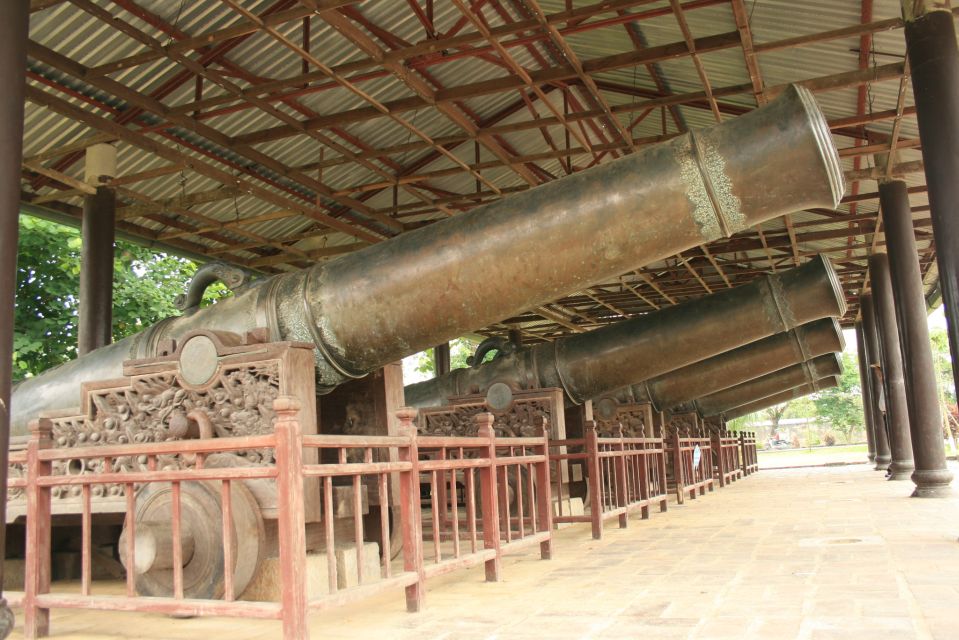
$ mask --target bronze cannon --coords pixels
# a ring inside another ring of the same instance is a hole
[[[787,367],[761,377],[698,399],[691,404],[703,416],[716,416],[741,406],[782,393],[794,388],[806,385],[816,387],[819,380],[826,379],[841,375],[843,368],[840,354],[836,353],[817,357],[805,362]]]
[[[807,395],[838,386],[840,381],[837,375],[819,380],[814,384],[806,384],[763,398],[758,399],[735,408],[723,412],[723,416],[727,421],[736,419],[762,410],[780,404],[794,400]]]
[[[578,335],[499,355],[489,362],[405,387],[406,404],[421,407],[445,405],[451,397],[484,392],[497,382],[519,389],[556,387],[564,390],[567,404],[577,404],[681,368],[694,368],[721,358],[732,359],[749,344],[772,335],[771,349],[754,349],[743,354],[746,364],[760,370],[751,376],[738,370],[739,379],[728,378],[730,385],[784,366],[772,366],[764,355],[767,351],[787,364],[807,360],[804,355],[837,343],[835,325],[831,319],[818,329],[808,326],[795,332],[800,325],[844,314],[845,306],[843,292],[829,261],[819,256],[803,266],[773,275],[765,275],[747,284]],[[712,377],[704,387],[694,386],[690,400],[722,386]],[[476,360],[482,360],[483,350],[478,351]]]
[[[750,381],[788,366],[802,363],[823,355],[843,350],[845,346],[842,332],[835,318],[830,317],[808,323],[784,333],[780,333],[681,368],[638,384],[618,390],[608,396],[620,403],[651,402],[656,411],[665,411],[727,388]]]
[[[78,407],[80,382],[119,378],[124,361],[159,356],[175,340],[197,330],[229,332],[240,335],[265,326],[270,341],[308,342],[314,344],[317,391],[322,393],[408,355],[641,266],[805,207],[835,207],[844,192],[843,171],[826,122],[808,90],[793,86],[768,105],[727,122],[684,135],[617,160],[526,191],[314,267],[262,279],[236,288],[233,296],[205,308],[193,307],[116,343],[97,350],[19,384],[12,397],[12,435],[24,435],[28,420],[45,411]],[[570,389],[576,398],[588,397],[590,389]],[[431,291],[431,304],[421,304],[422,291]]]

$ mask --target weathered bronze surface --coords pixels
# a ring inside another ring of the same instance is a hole
[[[160,344],[199,328],[243,333],[255,327],[268,326],[271,340],[310,341],[316,345],[316,377],[321,391],[416,352],[643,265],[804,207],[835,207],[843,193],[843,173],[826,122],[808,91],[793,86],[770,104],[745,115],[493,203],[312,268],[269,278],[238,290],[232,298],[179,317],[167,319],[134,336],[22,383],[14,394],[15,432],[23,434],[27,420],[41,411],[77,406],[79,381],[116,378],[125,359],[153,356]],[[422,291],[431,291],[432,304],[422,304]]]
[[[724,412],[723,415],[727,421],[731,420],[783,403],[820,391],[838,386],[839,382],[839,376],[820,379],[815,385],[805,384],[749,403]]]
[[[818,356],[843,350],[845,346],[841,328],[833,317],[812,322],[787,332],[774,335],[644,382],[645,389],[624,389],[617,395],[639,397],[644,394],[657,410],[661,411],[763,376],[788,366],[801,363]],[[624,397],[622,401],[631,401]]]
[[[722,414],[727,411],[760,399],[806,384],[815,386],[816,382],[821,379],[842,374],[842,361],[838,352],[817,357],[805,362],[785,368],[762,377],[698,399],[693,403],[700,415],[711,416]]]
[[[780,274],[763,276],[748,284],[586,333],[506,354],[480,366],[456,370],[447,375],[405,387],[407,405],[420,407],[445,405],[450,397],[484,392],[496,383],[503,383],[515,389],[558,387],[564,389],[568,402],[577,404],[621,388],[626,384],[634,384],[812,321],[842,315],[845,310],[844,295],[830,263],[822,257],[817,257],[806,265]],[[835,332],[830,323],[827,331]]]

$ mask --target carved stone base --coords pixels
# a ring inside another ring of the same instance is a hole
[[[282,578],[278,557],[265,559],[242,596],[243,600],[264,601],[280,601]],[[329,593],[329,579],[327,554],[323,552],[306,554],[306,567],[307,597],[311,599],[321,597]],[[337,571],[337,589],[344,589],[361,585],[358,576],[356,547],[351,542],[334,547]],[[379,545],[367,541],[362,548],[363,576],[362,584],[369,584],[381,580]]]
[[[568,498],[562,500],[562,516],[581,516],[585,515],[585,508],[583,498]],[[560,501],[554,498],[552,502],[553,512],[554,516],[560,516]],[[562,529],[575,523],[558,523],[555,528]]]

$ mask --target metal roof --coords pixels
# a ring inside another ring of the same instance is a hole
[[[568,65],[564,52],[534,17],[541,12],[580,61],[594,62],[620,54],[685,42],[681,21],[695,40],[735,32],[734,46],[666,57],[649,64],[601,65],[589,74],[603,100],[640,145],[717,122],[702,91],[712,91],[723,120],[757,107],[753,82],[763,91],[797,81],[810,86],[830,123],[859,119],[833,132],[847,173],[874,167],[874,155],[854,151],[859,144],[900,144],[897,163],[908,165],[919,251],[928,291],[936,287],[936,272],[921,158],[910,83],[899,101],[905,47],[897,0],[868,0],[840,3],[817,0],[659,0],[474,0],[468,13],[451,0],[179,0],[33,0],[27,82],[49,99],[96,116],[86,124],[30,99],[26,105],[23,200],[77,217],[82,195],[68,183],[82,177],[84,143],[116,140],[103,122],[115,121],[180,154],[179,164],[118,140],[120,229],[145,240],[266,272],[297,269],[396,234],[388,225],[416,228],[500,196],[566,175],[565,149],[577,171],[597,161],[576,138],[602,149],[601,163],[628,152],[604,118],[599,103],[582,77],[539,83],[540,95],[514,83],[504,89],[489,86],[514,77],[516,65],[531,73]],[[833,259],[850,303],[844,324],[856,318],[868,254],[883,247],[875,179],[860,176],[849,182],[845,199],[835,211],[800,211],[737,234],[738,250],[727,239],[659,261],[494,326],[476,329],[490,335],[518,327],[529,342],[590,328],[744,282],[761,272],[786,269],[820,252]],[[369,55],[370,42],[462,114],[471,128],[494,131],[479,138],[403,82],[389,66]],[[189,166],[199,159],[278,196],[266,200],[201,174]],[[311,55],[364,92],[360,96],[281,43],[276,34],[308,49]],[[455,162],[421,140],[408,126],[376,114],[371,104],[382,103],[455,157]],[[553,117],[550,107],[573,114],[569,131],[560,122],[537,127],[522,124]],[[273,131],[294,121],[311,130],[278,138]],[[308,212],[326,213],[345,223],[334,229]],[[266,21],[275,33],[249,21],[240,8]],[[477,180],[461,165],[476,166],[484,180],[477,195]],[[495,42],[482,35],[473,19],[497,33]],[[653,99],[671,102],[641,118]],[[755,55],[758,77],[751,76],[746,60]],[[468,95],[447,101],[465,86],[475,87]],[[508,60],[495,51],[499,42],[507,46]],[[527,167],[525,176],[503,158]],[[745,26],[737,27],[736,12],[746,16]],[[330,196],[317,193],[317,183],[329,188]],[[344,196],[363,205],[344,206]]]

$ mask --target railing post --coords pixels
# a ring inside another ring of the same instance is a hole
[[[726,487],[725,472],[725,462],[723,454],[721,435],[713,431],[710,435],[711,448],[713,452],[713,458],[719,458],[715,460],[715,467],[718,471],[718,478],[720,487]],[[713,471],[713,465],[710,465],[710,470]]]
[[[703,452],[703,458],[700,463],[705,465],[709,475],[704,474],[703,480],[707,483],[700,487],[700,495],[705,495],[707,486],[710,492],[714,491],[716,483],[708,481],[713,480],[714,466],[716,462],[711,442],[710,442]],[[705,433],[703,436],[705,440]]]
[[[488,440],[487,450],[488,466],[481,467],[480,471],[482,512],[484,543],[484,548],[494,550],[494,557],[486,561],[485,565],[486,581],[495,582],[500,580],[501,552],[498,504],[498,497],[495,432],[492,427],[494,419],[491,413],[481,413],[474,416],[474,423],[477,428],[477,436]],[[511,526],[507,521],[506,525]]]
[[[406,587],[407,611],[416,613],[422,609],[425,593],[425,574],[423,558],[422,522],[420,505],[417,430],[413,422],[417,414],[417,409],[409,407],[402,407],[395,413],[399,421],[398,435],[409,439],[409,444],[399,449],[399,461],[410,463],[410,471],[400,472],[400,515],[403,538],[404,570],[418,574],[417,582]]]
[[[670,438],[673,451],[673,474],[677,499],[677,504],[684,504],[685,496],[684,482],[685,470],[685,462],[683,453],[681,449],[681,440],[678,427],[671,430]]]
[[[587,421],[584,426],[585,442],[585,450],[587,458],[588,487],[590,502],[590,515],[592,527],[592,538],[601,540],[603,531],[603,482],[599,457],[598,438],[594,421]]]
[[[52,421],[44,417],[29,423],[30,437],[27,447],[27,485],[25,489],[27,501],[24,612],[24,635],[28,640],[49,635],[49,610],[37,607],[36,596],[49,593],[51,576],[51,508],[50,487],[40,487],[37,479],[51,475],[51,463],[39,460],[39,451],[52,447]]]
[[[751,461],[749,455],[747,436],[745,432],[740,432],[740,436],[742,440],[742,451],[741,453],[743,460],[744,475],[751,475],[753,472]]]
[[[641,509],[641,518],[646,519],[650,518],[651,504],[650,477],[650,469],[648,445],[644,440],[639,449],[642,453],[639,457],[639,499],[644,503]]]
[[[616,480],[616,494],[617,506],[621,508],[625,508],[628,502],[626,482],[625,447],[623,441],[622,425],[618,425],[617,430],[617,442],[615,445],[616,457],[614,457],[614,465]],[[620,528],[626,528],[628,524],[628,512],[624,511],[619,517],[619,524]]]
[[[656,456],[656,461],[659,474],[658,489],[657,495],[667,496],[668,492],[668,487],[666,461],[666,444],[661,436],[658,440],[658,447],[660,451]],[[666,512],[668,508],[668,500],[662,500],[660,503],[660,512]]]
[[[276,441],[275,454],[277,478],[279,559],[281,574],[281,597],[283,636],[284,640],[306,640],[309,636],[307,624],[308,606],[306,588],[306,553],[302,450],[302,429],[297,417],[300,409],[300,402],[293,396],[280,396],[274,400],[273,407],[277,415],[274,428]],[[327,549],[327,553],[334,553],[334,549]]]
[[[549,452],[550,431],[545,419],[542,425],[543,441],[542,449],[544,458],[543,462],[537,464],[537,519],[540,531],[550,532],[549,538],[540,543],[541,559],[552,559],[552,503]],[[562,480],[561,470],[559,479]]]

